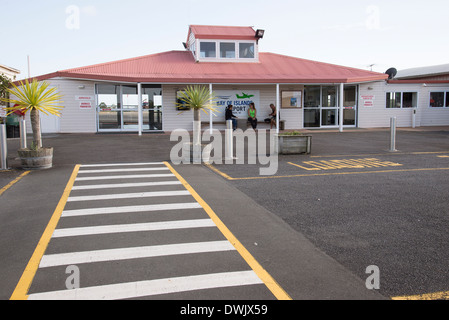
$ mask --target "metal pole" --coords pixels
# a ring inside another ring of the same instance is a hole
[[[138,104],[138,135],[140,136],[142,135],[143,127],[143,112],[142,93],[142,88],[141,83],[139,83],[137,84]]]
[[[278,84],[276,84],[276,133],[279,134],[279,130],[280,130],[279,126],[280,122],[280,106],[281,108],[280,101],[280,85]]]
[[[390,152],[396,152],[396,117],[391,117],[390,120]]]
[[[343,109],[344,99],[344,85],[342,82],[340,85],[339,106],[339,132],[343,132],[344,108]]]
[[[7,143],[6,126],[5,124],[1,124],[0,127],[0,152],[1,162],[0,160],[1,167],[0,169],[2,170],[6,170],[8,169],[7,162]]]
[[[27,141],[26,124],[26,120],[24,119],[20,121],[20,145],[22,149],[28,148],[27,147]]]

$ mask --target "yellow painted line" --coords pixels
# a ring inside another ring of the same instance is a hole
[[[449,156],[437,156],[440,158],[449,158]]]
[[[337,158],[342,157],[357,157],[376,156],[397,155],[422,155],[443,154],[448,154],[449,152],[449,151],[440,151],[436,152],[397,152],[391,153],[391,152],[372,154],[358,154],[338,155],[328,155],[310,156],[310,158],[324,158],[335,157]]]
[[[233,178],[219,170],[210,164],[204,164],[208,167],[213,171],[217,173],[223,177],[229,180],[234,180],[234,178]]]
[[[0,196],[16,183],[24,177],[30,173],[30,171],[26,171],[23,173],[18,177],[12,181],[4,187],[0,189]]]
[[[382,170],[365,171],[355,172],[332,172],[308,174],[283,175],[277,176],[268,176],[248,177],[244,177],[234,178],[227,175],[223,173],[219,170],[215,168],[210,165],[208,165],[212,170],[218,173],[223,176],[227,179],[232,181],[241,180],[251,180],[274,179],[288,178],[305,177],[321,176],[344,175],[370,174],[375,173],[386,173],[409,172],[432,171],[442,171],[449,170],[449,168],[422,168],[416,169]],[[299,166],[293,163],[288,164]]]
[[[392,297],[392,300],[449,300],[449,291],[445,291],[447,292],[439,292],[427,294],[418,295],[406,296]]]
[[[77,176],[80,166],[81,165],[76,165],[57,206],[41,238],[20,279],[10,299],[11,300],[26,300],[28,297],[28,291],[30,287],[39,266],[41,260],[49,243],[53,233],[59,221],[64,208]]]
[[[265,284],[278,300],[293,300],[267,271],[263,268],[243,245],[239,241],[219,218],[212,209],[198,194],[179,173],[178,174],[168,162],[163,162],[192,195],[196,201],[200,204],[222,233],[235,248],[252,269]]]

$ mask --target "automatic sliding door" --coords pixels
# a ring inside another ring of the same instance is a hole
[[[143,114],[143,130],[150,131],[158,131],[162,130],[162,89],[160,85],[143,85],[142,88]]]
[[[138,101],[137,86],[127,85],[122,86],[123,116],[123,125],[122,129],[125,131],[138,131],[139,127],[138,118]]]
[[[121,128],[122,119],[120,97],[120,86],[112,85],[97,85],[98,118],[98,130],[120,130]]]

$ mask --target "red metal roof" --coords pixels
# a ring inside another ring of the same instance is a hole
[[[195,62],[192,53],[188,51],[170,51],[133,58],[66,70],[60,71],[36,78],[41,80],[57,77],[63,77],[80,79],[103,80],[122,82],[181,83],[269,83],[351,83],[386,80],[389,75],[364,70],[330,64],[271,53],[259,53],[259,62],[255,63],[207,62]]]
[[[190,36],[190,32],[194,34],[196,39],[218,39],[247,40],[255,40],[255,30],[251,27],[220,26],[194,25],[190,25],[188,37]]]

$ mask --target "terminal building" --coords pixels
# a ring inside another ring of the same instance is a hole
[[[39,80],[45,80],[58,89],[63,96],[64,109],[60,118],[42,116],[43,132],[75,133],[130,132],[167,132],[179,129],[193,130],[193,111],[180,112],[176,107],[177,96],[187,85],[198,84],[207,86],[217,98],[217,104],[221,112],[215,115],[202,115],[204,125],[219,128],[225,120],[224,106],[234,104],[234,113],[244,119],[249,102],[255,102],[259,123],[270,114],[270,103],[277,106],[286,129],[305,129],[338,128],[341,132],[346,128],[364,128],[389,127],[390,117],[396,117],[398,127],[449,125],[449,68],[442,71],[430,74],[418,74],[418,78],[401,77],[392,69],[388,73],[380,73],[260,51],[264,30],[255,30],[251,27],[213,26],[190,25],[182,49],[60,71],[36,77]]]

